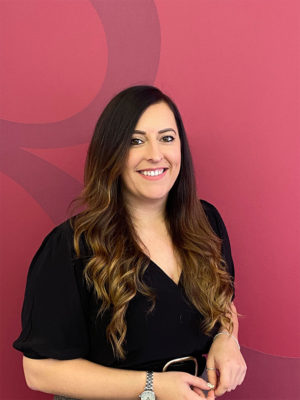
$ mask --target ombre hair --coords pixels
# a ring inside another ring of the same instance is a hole
[[[132,134],[140,117],[149,106],[163,101],[169,106],[175,117],[181,144],[181,166],[179,174],[168,195],[165,213],[166,225],[182,266],[182,284],[189,300],[203,316],[202,325],[203,332],[209,335],[218,322],[232,332],[233,325],[230,318],[231,312],[231,301],[233,294],[233,285],[221,252],[222,240],[213,232],[202,206],[197,197],[194,172],[191,154],[181,116],[174,102],[157,88],[150,86],[133,86],[119,93],[108,103],[97,122],[87,155],[84,176],[84,187],[79,197],[75,200],[75,204],[83,206],[83,210],[71,219],[74,232],[74,247],[77,257],[81,257],[79,241],[82,235],[92,254],[84,268],[84,277],[89,288],[93,288],[95,294],[100,303],[97,318],[109,310],[111,318],[106,330],[107,338],[111,344],[115,357],[122,359],[126,358],[124,347],[127,329],[125,315],[130,301],[138,292],[149,298],[151,306],[149,312],[155,307],[155,290],[147,286],[143,281],[143,275],[150,262],[149,257],[143,252],[140,240],[135,230],[123,197],[121,175],[128,156]]]

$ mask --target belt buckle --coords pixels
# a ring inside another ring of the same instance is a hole
[[[173,359],[167,362],[164,366],[162,370],[162,372],[166,372],[168,367],[173,364],[175,364],[179,362],[190,361],[190,360],[194,362],[195,366],[195,376],[198,376],[198,362],[196,358],[192,356],[186,356],[188,357],[184,357]]]

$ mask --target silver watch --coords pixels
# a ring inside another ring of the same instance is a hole
[[[156,399],[155,394],[153,390],[153,372],[151,371],[147,371],[146,384],[144,391],[138,396],[142,399],[140,400],[154,400]]]

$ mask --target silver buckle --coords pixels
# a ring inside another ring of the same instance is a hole
[[[184,357],[171,360],[164,365],[162,372],[166,372],[168,367],[171,365],[179,362],[191,360],[194,361],[195,367],[195,376],[198,376],[198,362],[196,358],[192,356],[186,356],[188,357]]]

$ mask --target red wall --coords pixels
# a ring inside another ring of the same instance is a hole
[[[223,399],[281,400],[297,398],[299,391],[300,324],[298,308],[300,246],[299,241],[300,211],[299,127],[300,85],[299,71],[300,19],[300,3],[296,0],[76,0],[14,1],[2,0],[0,4],[0,52],[3,56],[0,66],[1,170],[1,226],[1,399],[47,399],[48,395],[30,391],[24,383],[20,354],[11,347],[20,330],[20,314],[29,262],[45,234],[55,225],[66,218],[66,206],[81,188],[85,153],[94,125],[105,103],[121,89],[134,84],[155,84],[170,95],[178,105],[183,117],[192,149],[196,170],[199,196],[213,203],[219,210],[228,228],[236,270],[236,305],[241,315],[239,337],[248,366],[248,373],[243,385]]]

